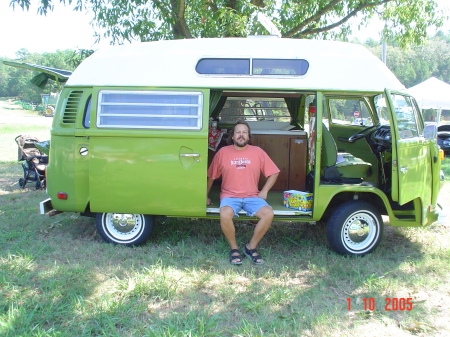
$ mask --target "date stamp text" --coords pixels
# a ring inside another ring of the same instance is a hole
[[[385,303],[383,303],[385,311],[409,311],[413,310],[413,305],[412,298],[385,298]],[[357,309],[367,311],[373,311],[377,309],[376,299],[372,298],[363,298],[361,303]],[[347,297],[347,307],[348,311],[352,310],[352,304],[354,308],[357,305],[352,303],[352,299]]]

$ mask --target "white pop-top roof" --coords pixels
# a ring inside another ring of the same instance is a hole
[[[215,88],[226,89],[267,89],[346,90],[381,91],[386,88],[400,90],[405,88],[386,66],[366,48],[360,45],[342,42],[318,40],[284,39],[275,37],[249,37],[247,38],[218,38],[159,41],[139,43],[128,45],[108,47],[99,50],[82,62],[69,78],[67,86],[83,85],[90,86],[131,86],[164,87]],[[200,75],[194,69],[201,58],[262,58],[285,59],[306,59],[309,63],[309,69],[306,75],[298,77],[282,76],[218,75]]]

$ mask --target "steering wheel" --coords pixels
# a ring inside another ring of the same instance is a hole
[[[349,142],[352,143],[362,138],[364,138],[368,136],[378,129],[378,128],[380,125],[381,124],[376,124],[365,128],[350,136],[348,139]]]

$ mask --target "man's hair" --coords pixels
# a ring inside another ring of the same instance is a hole
[[[246,125],[248,129],[249,143],[250,145],[252,142],[252,137],[251,130],[249,125],[246,121],[240,120],[238,120],[235,124],[230,132],[228,137],[227,140],[227,144],[230,145],[234,144],[233,138],[235,130],[235,127],[240,124],[245,125]]]

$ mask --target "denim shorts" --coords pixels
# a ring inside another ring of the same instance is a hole
[[[264,199],[257,197],[251,197],[247,198],[225,198],[221,199],[220,204],[220,208],[227,206],[231,207],[234,211],[235,217],[239,217],[239,211],[244,210],[247,214],[247,216],[254,216],[262,207],[267,206],[271,207]]]

